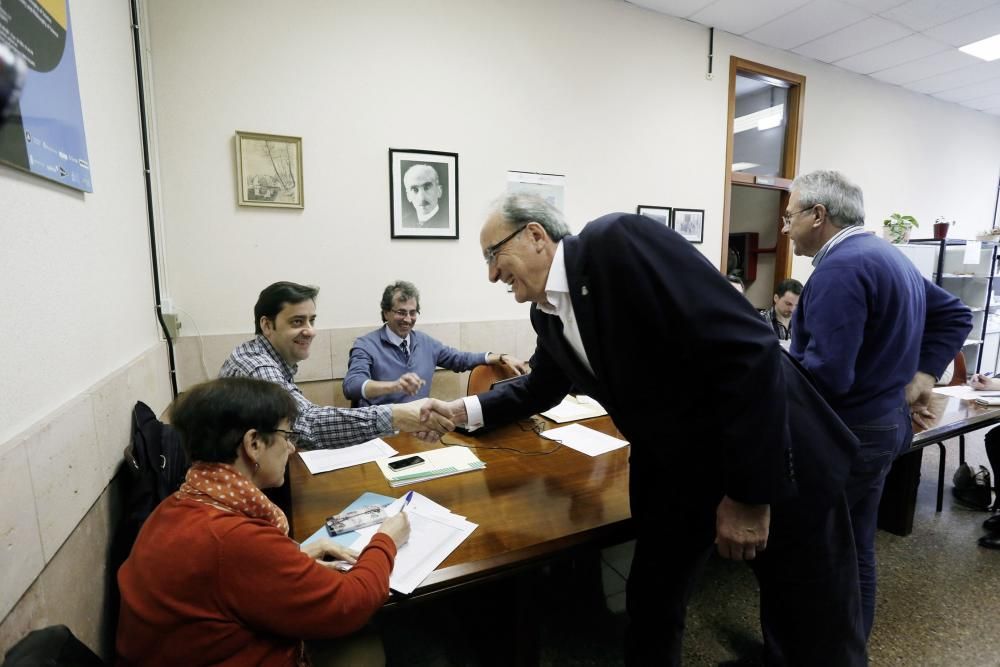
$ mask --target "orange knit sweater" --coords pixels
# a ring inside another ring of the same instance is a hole
[[[325,568],[301,552],[298,545],[270,523],[174,496],[163,501],[145,522],[130,555],[117,574],[122,598],[117,640],[119,665],[256,665],[288,667],[294,665],[301,639],[327,639],[345,635],[362,628],[388,598],[388,581],[397,549],[389,536],[377,533],[348,574]]]

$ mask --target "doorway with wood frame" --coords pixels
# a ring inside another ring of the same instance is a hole
[[[773,290],[778,283],[791,275],[790,242],[780,232],[780,218],[786,208],[791,181],[796,176],[805,85],[804,76],[731,56],[730,71],[726,166],[721,266],[727,274],[736,275],[744,282],[746,297],[759,309],[771,306]]]

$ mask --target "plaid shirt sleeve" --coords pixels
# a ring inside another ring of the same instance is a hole
[[[294,399],[299,409],[299,415],[292,429],[302,434],[301,449],[315,449],[338,448],[358,444],[393,431],[391,406],[382,406],[348,409],[317,405],[308,400],[294,383],[288,382],[278,368],[267,365],[254,367],[249,376],[276,383],[284,387]]]

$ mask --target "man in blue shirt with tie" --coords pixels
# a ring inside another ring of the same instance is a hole
[[[408,402],[429,396],[431,382],[436,366],[457,372],[466,371],[483,364],[506,366],[518,376],[528,371],[527,365],[510,354],[489,352],[462,352],[414,329],[420,311],[419,292],[413,284],[405,281],[396,281],[384,289],[381,301],[381,316],[384,326],[358,338],[350,352],[349,367],[343,383],[345,397],[361,406]]]

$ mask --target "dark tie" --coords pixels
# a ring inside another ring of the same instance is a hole
[[[402,351],[405,360],[408,364],[410,355],[408,348],[408,344],[406,338],[400,344],[400,348]]]

